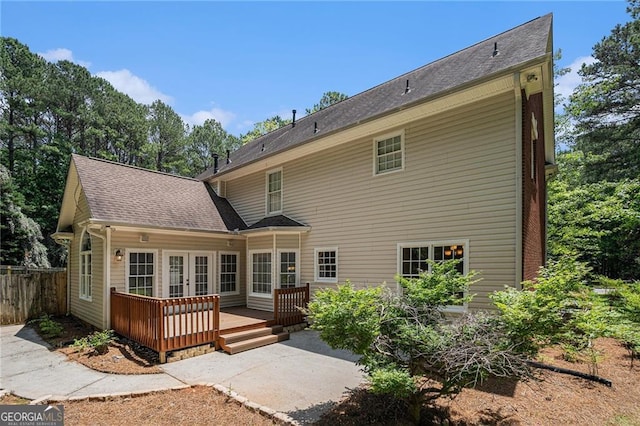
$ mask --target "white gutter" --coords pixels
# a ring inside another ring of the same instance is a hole
[[[522,144],[523,140],[522,135],[523,130],[522,115],[522,98],[520,78],[520,72],[515,72],[514,77],[515,115],[515,142],[516,146],[515,165],[516,206],[515,247],[515,285],[518,290],[522,290],[522,276],[523,272],[522,257],[523,205],[523,196],[522,192],[523,188],[522,177]]]

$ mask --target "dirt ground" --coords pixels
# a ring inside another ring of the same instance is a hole
[[[572,376],[544,370],[536,370],[536,379],[525,382],[490,380],[477,389],[466,389],[453,400],[442,398],[432,407],[424,407],[424,424],[477,425],[603,425],[640,426],[640,359],[633,363],[628,351],[613,339],[598,339],[595,346],[598,353],[596,375],[611,380],[612,387]],[[196,387],[188,389],[159,393],[131,398],[116,398],[106,401],[86,401],[65,403],[65,424],[154,424],[158,425],[220,423],[230,425],[273,424],[270,420],[241,406],[210,388]],[[373,395],[363,389],[357,389],[323,416],[318,425],[398,425],[409,424],[403,404],[390,398]],[[70,355],[90,367],[122,374],[158,371],[157,360],[144,358],[150,354],[128,342],[122,341],[111,347],[109,353],[101,356]],[[594,373],[593,366],[586,362],[566,362],[558,349],[547,349],[541,353],[538,361],[586,373]],[[12,396],[0,397],[0,404],[21,403]],[[80,330],[72,323],[64,328]],[[56,349],[65,352],[70,349]]]
[[[440,398],[435,406],[423,411],[424,424],[441,424],[446,419],[450,425],[609,425],[640,426],[640,359],[632,363],[629,352],[613,339],[598,339],[594,345],[599,354],[597,376],[611,380],[612,387],[573,376],[542,370],[536,370],[534,380],[519,382],[504,380],[489,380],[477,389],[466,389],[454,399]],[[371,394],[359,388],[348,398],[321,419],[320,425],[410,424],[404,415],[406,411],[401,403]],[[558,349],[545,349],[538,359],[543,363],[591,374],[589,363],[566,362]]]

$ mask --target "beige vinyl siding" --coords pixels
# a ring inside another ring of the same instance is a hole
[[[473,293],[477,294],[470,308],[489,306],[488,294],[505,286],[515,286],[516,173],[515,128],[514,118],[516,109],[513,93],[507,93],[418,121],[396,131],[405,130],[405,167],[403,171],[373,176],[373,137],[359,139],[332,149],[283,164],[283,173],[287,176],[284,191],[284,215],[312,226],[311,232],[302,238],[301,257],[301,283],[311,282],[313,289],[332,285],[323,283],[314,284],[314,248],[338,247],[338,283],[350,279],[356,286],[387,284],[396,288],[394,277],[397,271],[397,243],[464,239],[470,241],[466,254],[469,261],[469,269],[481,272],[482,281],[474,286]],[[256,173],[227,183],[227,196],[247,223],[254,223],[264,215],[264,194],[257,194],[264,189],[264,173]]]
[[[276,249],[299,249],[299,243],[300,239],[298,234],[281,234],[276,236]]]
[[[148,242],[140,242],[141,232],[130,232],[116,229],[112,234],[111,246],[113,251],[117,249],[133,251],[140,250],[156,252],[155,264],[156,278],[153,297],[163,297],[163,259],[165,251],[188,251],[209,252],[213,257],[213,262],[215,266],[213,276],[214,293],[219,293],[219,278],[218,251],[229,251],[238,252],[238,262],[239,276],[238,285],[239,295],[222,295],[221,300],[221,306],[244,306],[246,302],[246,269],[244,263],[246,257],[243,240],[231,240],[227,238],[203,237],[187,233],[181,234],[174,234],[148,233]],[[116,261],[111,255],[111,286],[122,292],[126,291],[126,273],[125,269],[126,261]],[[228,246],[228,241],[231,241],[231,246]]]
[[[90,215],[89,208],[84,192],[81,192],[79,199],[74,220],[74,238],[70,245],[69,258],[70,302],[70,308],[71,314],[99,328],[103,328],[107,324],[103,324],[103,279],[104,275],[103,260],[103,247],[104,241],[91,235],[92,257],[91,255],[92,279],[92,296],[91,301],[80,299],[79,294],[80,271],[79,268],[80,248],[81,240],[84,229],[77,224],[88,219]]]

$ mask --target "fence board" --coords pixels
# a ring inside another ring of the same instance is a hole
[[[30,319],[38,317],[44,314],[57,315],[64,315],[67,310],[66,280],[67,275],[66,271],[58,272],[38,272],[23,274],[0,275],[0,324],[20,324]]]

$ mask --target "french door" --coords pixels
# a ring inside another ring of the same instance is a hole
[[[185,297],[205,295],[214,293],[213,278],[213,272],[214,268],[213,261],[214,258],[213,253],[205,252],[164,252],[163,283],[163,297]]]

